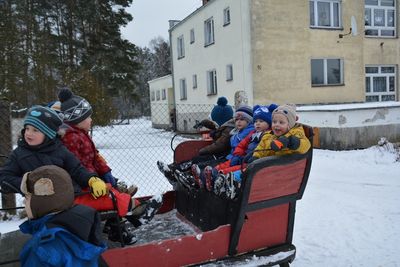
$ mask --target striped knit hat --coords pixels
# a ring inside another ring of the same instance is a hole
[[[235,112],[234,117],[235,121],[238,119],[242,119],[248,121],[246,122],[251,123],[253,120],[253,111],[251,107],[246,105],[241,105],[243,106],[238,107]]]
[[[29,125],[33,126],[49,138],[53,140],[56,136],[58,130],[62,123],[62,121],[59,117],[56,112],[47,107],[39,106],[34,106],[29,109],[24,121],[24,126]]]

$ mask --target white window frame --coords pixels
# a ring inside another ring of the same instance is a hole
[[[230,12],[230,8],[228,7],[224,9],[223,12],[223,26],[226,26],[230,24],[231,20]]]
[[[344,60],[341,58],[314,58],[310,60],[311,74],[311,83],[312,87],[327,86],[344,85]],[[331,60],[340,60],[340,82],[338,83],[329,83],[328,80],[328,73],[327,69],[328,61]],[[323,62],[323,83],[316,83],[314,84],[312,79],[313,75],[312,70],[313,70],[312,66],[313,60],[322,60]]]
[[[397,77],[397,69],[395,65],[366,65],[365,68],[365,96],[366,96],[365,101],[368,102],[377,102],[370,98],[378,98],[378,102],[389,101],[396,101],[396,97],[397,87],[396,83]],[[374,92],[374,78],[385,78],[386,82],[386,92]],[[393,68],[393,72],[382,72],[382,68]],[[390,91],[390,80],[394,81],[393,82],[393,91]],[[389,96],[393,96],[393,99],[388,100],[382,99]],[[377,68],[377,72],[368,71],[368,68],[372,69]],[[366,90],[369,89],[369,92]]]
[[[187,92],[186,79],[181,79],[179,80],[180,94],[180,100],[187,100]]]
[[[161,98],[162,100],[166,100],[166,89],[164,89],[166,88],[162,89],[161,94]]]
[[[377,2],[377,6],[370,3],[365,2],[364,25],[365,23],[365,36],[371,37],[388,38],[395,38],[397,35],[396,27],[397,23],[397,12],[396,7],[397,5],[396,0],[394,0],[394,6],[388,6],[382,5],[382,0],[374,0]],[[380,10],[384,12],[384,25],[375,25],[375,12]],[[393,12],[393,26],[389,26],[388,17],[388,12]],[[367,18],[367,13],[371,13],[369,15],[369,24]],[[387,32],[393,32],[393,35],[388,35]],[[376,32],[378,34],[372,34]]]
[[[190,31],[190,44],[193,44],[195,41],[195,33],[193,27]]]
[[[226,64],[226,81],[232,81],[233,79],[233,66],[232,64],[228,64],[227,66]]]
[[[193,89],[197,89],[197,75],[195,74],[194,73],[192,77]]]
[[[207,79],[207,95],[216,95],[217,93],[217,76],[216,69],[211,70],[207,71],[206,75]]]
[[[204,23],[204,42],[205,40],[204,46],[208,46],[214,44],[215,40],[214,37],[214,21],[212,16],[211,18],[207,19]]]
[[[184,58],[185,56],[184,40],[184,36],[182,35],[177,38],[177,51],[178,59]]]
[[[342,5],[341,0],[311,0],[309,1],[310,21],[310,27],[315,28],[323,28],[338,29],[342,29]],[[329,25],[319,25],[318,3],[329,3],[329,9],[330,20]],[[338,25],[334,25],[334,9],[335,3],[338,7]]]

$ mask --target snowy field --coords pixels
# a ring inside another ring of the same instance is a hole
[[[400,266],[400,257],[398,250],[400,239],[400,165],[392,148],[385,146],[375,146],[364,150],[342,151],[314,150],[314,157],[308,184],[303,197],[297,205],[293,243],[297,248],[296,260],[290,265],[296,267],[323,266],[355,266],[375,267],[382,266]],[[136,174],[133,179],[125,179],[139,185],[140,195],[159,194],[172,188],[158,172],[155,162],[158,158],[167,162],[172,162],[172,152],[169,148],[172,134],[164,131],[152,129],[149,122],[102,128],[94,131],[94,139],[100,150],[112,166],[127,161],[127,169],[122,171],[113,171],[117,177],[123,177],[123,173]],[[22,221],[15,219],[7,222],[0,222],[0,233],[16,230]],[[258,266],[266,262],[264,258],[254,258],[240,263],[235,262],[235,266]],[[136,144],[130,141],[137,140]]]

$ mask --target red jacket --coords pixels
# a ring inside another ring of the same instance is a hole
[[[104,159],[99,153],[94,144],[91,138],[87,132],[73,125],[69,125],[62,139],[64,144],[81,162],[81,163],[88,171],[97,173],[99,176],[103,176],[103,175],[111,170]]]

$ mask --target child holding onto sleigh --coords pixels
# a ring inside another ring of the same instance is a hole
[[[118,214],[126,219],[136,226],[149,221],[161,205],[160,201],[156,199],[142,203],[130,196],[129,194],[121,193],[109,186],[93,172],[89,172],[84,168],[76,157],[65,147],[57,136],[57,132],[62,123],[57,113],[49,108],[40,106],[33,106],[28,112],[24,121],[24,129],[21,131],[22,135],[18,142],[18,147],[14,149],[10,156],[4,165],[0,170],[0,182],[2,190],[6,190],[16,193],[21,193],[19,189],[21,185],[22,176],[26,173],[44,165],[56,165],[66,170],[71,176],[76,196],[74,203],[88,206],[100,211],[113,210],[114,206],[112,200],[108,195],[108,190],[112,190],[117,199]],[[130,236],[128,231],[126,243],[130,243],[128,239],[133,240],[133,236]]]
[[[250,163],[260,158],[271,156],[279,156],[291,154],[305,154],[310,149],[311,145],[309,140],[305,134],[303,127],[297,123],[296,106],[292,104],[288,104],[277,107],[272,113],[272,124],[271,129],[264,134],[253,153],[247,156],[246,162]],[[220,190],[217,190],[217,193],[225,192],[229,198],[235,198],[237,189],[240,188],[242,170],[238,170],[236,171],[219,175],[214,184],[214,191],[220,187],[224,189]]]
[[[97,266],[100,254],[106,250],[106,244],[102,240],[100,225],[100,219],[97,211],[89,207],[81,205],[74,205],[74,191],[70,175],[63,169],[54,165],[46,165],[24,174],[21,183],[21,191],[25,197],[25,210],[29,219],[19,226],[21,231],[26,234],[31,234],[32,238],[26,242],[20,253],[20,258],[21,266],[66,266],[70,267],[81,266]]]

